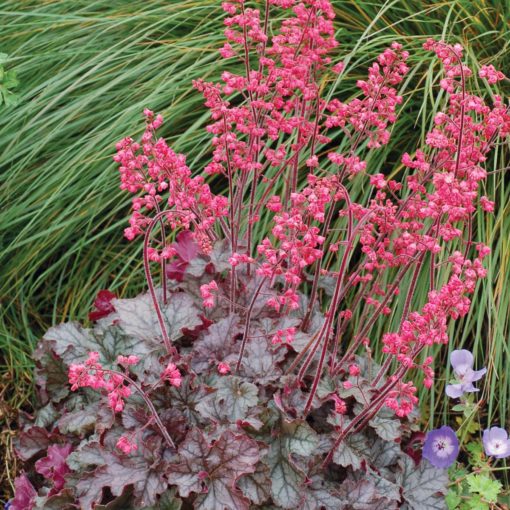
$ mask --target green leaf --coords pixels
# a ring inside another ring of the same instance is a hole
[[[14,106],[18,105],[20,101],[20,97],[16,94],[12,92],[5,89],[2,91],[4,99],[5,104],[7,107]]]
[[[6,89],[10,89],[15,88],[19,85],[19,81],[17,77],[16,71],[12,70],[5,72],[3,79],[3,85],[4,85]]]
[[[470,492],[479,493],[483,499],[490,503],[497,503],[498,496],[502,489],[502,485],[500,481],[492,479],[485,475],[470,474],[467,478],[467,480]]]
[[[481,499],[481,496],[475,494],[466,501],[466,508],[470,510],[490,510],[490,506],[489,503],[485,502]]]
[[[466,445],[466,449],[469,453],[470,461],[470,465],[477,467],[485,466],[487,464],[482,443],[473,441]]]
[[[397,481],[403,486],[403,497],[412,510],[444,510],[446,507],[444,496],[447,492],[448,477],[447,470],[434,468],[429,462],[422,461],[416,468],[414,461],[408,455],[403,455],[399,461],[402,470],[397,476]]]
[[[8,54],[6,53],[1,53],[0,51],[0,65],[4,64],[7,60],[8,58]]]
[[[451,488],[446,496],[445,501],[448,507],[448,510],[456,510],[462,501],[462,499],[459,495],[455,490]]]

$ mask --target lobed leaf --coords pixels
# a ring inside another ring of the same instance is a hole
[[[424,460],[416,467],[413,459],[406,455],[402,455],[399,461],[402,470],[397,476],[397,481],[403,486],[403,497],[410,510],[442,510],[446,509],[446,505],[444,497],[447,493],[448,475],[446,470],[433,467],[430,463]]]
[[[192,492],[199,493],[195,501],[195,508],[205,510],[224,510],[224,508],[235,508],[241,510],[249,510],[249,501],[236,485],[237,479],[244,475],[255,472],[255,467],[259,459],[259,449],[256,442],[244,435],[237,435],[230,431],[225,431],[215,443],[210,446],[201,431],[194,427],[179,448],[180,463],[170,465],[168,469],[168,478],[169,482],[178,486],[180,495],[187,498]]]

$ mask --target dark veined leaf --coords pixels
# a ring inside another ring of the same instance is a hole
[[[58,494],[42,496],[35,498],[35,506],[31,510],[76,510],[75,500],[74,496],[71,490],[66,489]]]
[[[239,319],[237,315],[232,315],[225,318],[210,326],[202,338],[195,343],[194,348],[194,355],[191,363],[194,370],[198,373],[205,371],[212,366],[216,367],[218,363],[225,361],[233,361],[237,360],[237,354],[239,347],[235,342],[236,335],[240,333]]]
[[[341,486],[339,491],[343,502],[339,509],[354,510],[396,510],[398,507],[397,503],[388,501],[387,499],[378,497],[375,487],[372,481],[363,477],[359,477],[358,479],[348,478]]]
[[[333,458],[334,463],[344,467],[351,467],[355,471],[360,469],[363,460],[366,459],[366,453],[368,452],[369,448],[367,440],[363,434],[356,434],[347,437],[339,446],[334,453]]]
[[[400,493],[400,485],[398,485],[389,479],[382,476],[382,473],[378,472],[367,465],[365,469],[367,471],[359,471],[353,474],[351,478],[358,480],[365,479],[371,481],[373,485],[376,499],[385,499],[389,502],[399,502],[401,498]],[[394,476],[390,477],[394,479]]]
[[[301,420],[289,421],[282,418],[280,429],[270,444],[268,453],[263,460],[268,466],[270,470],[271,488],[271,493],[275,503],[285,509],[297,507],[302,504],[304,497],[303,491],[306,478],[306,473],[299,467],[297,462],[293,459],[293,455],[298,455],[305,458],[313,454],[319,443],[319,438],[310,426]]]
[[[401,471],[397,476],[397,480],[403,488],[403,497],[409,506],[409,510],[443,510],[447,508],[444,495],[445,496],[447,492],[448,478],[447,470],[435,468],[428,461],[422,461],[417,467],[411,458],[406,455],[402,455],[399,463],[401,467]]]
[[[309,481],[306,485],[304,493],[305,498],[303,504],[303,510],[337,510],[342,508],[343,500],[338,491],[338,484],[334,484],[325,480],[323,476],[315,475]]]
[[[161,332],[155,308],[151,296],[147,293],[132,299],[116,299],[111,302],[116,310],[119,320],[119,325],[126,334],[142,340],[151,340],[155,338],[161,338]],[[171,340],[175,340],[182,336],[182,329],[193,329],[201,324],[200,313],[193,300],[190,296],[184,293],[171,293],[168,297],[167,305],[162,304],[162,294],[159,290],[157,293],[168,334]]]
[[[216,242],[212,251],[210,255],[210,259],[217,273],[221,273],[227,271],[231,269],[229,259],[232,253],[230,243],[226,240]]]
[[[162,494],[167,488],[168,484],[164,474],[164,467],[161,463],[157,453],[153,455],[141,445],[136,453],[129,456],[115,453],[96,442],[94,442],[85,446],[82,450],[71,455],[68,462],[72,469],[80,467],[82,472],[76,483],[76,492],[83,510],[91,509],[102,500],[104,487],[108,487],[113,496],[121,496],[125,489],[132,486],[134,501],[137,508],[142,508],[156,504],[158,495]],[[94,470],[84,469],[85,466],[96,466]],[[158,451],[158,447],[154,447],[154,452]]]
[[[239,377],[231,376],[218,377],[213,385],[215,391],[202,400],[197,406],[197,410],[206,418],[211,418],[217,420],[226,419],[234,423],[238,420],[242,420],[247,417],[249,409],[257,405],[258,401],[258,388],[253,384],[248,382],[244,382]]]
[[[193,492],[198,494],[195,504],[195,509],[204,510],[223,510],[227,508],[242,510],[249,510],[249,501],[236,485],[237,479],[244,475],[254,472],[256,464],[259,460],[259,449],[256,442],[244,435],[237,435],[230,431],[225,431],[213,445],[209,445],[201,431],[195,427],[188,434],[179,448],[180,463],[170,465],[168,471],[168,479],[171,484],[177,484],[181,497],[186,497]]]
[[[282,372],[278,364],[282,362],[285,356],[285,349],[276,349],[271,343],[268,337],[262,334],[257,336],[257,329],[254,337],[247,342],[245,353],[242,364],[242,374],[255,382],[262,384],[266,384],[277,379],[281,376]]]
[[[382,439],[390,442],[398,439],[401,435],[401,423],[389,409],[383,408],[376,416],[369,421],[369,425],[373,428],[377,435]]]
[[[267,501],[271,495],[271,481],[269,477],[269,469],[264,463],[258,463],[255,471],[238,479],[237,484],[245,496],[249,498],[255,504],[260,505]]]

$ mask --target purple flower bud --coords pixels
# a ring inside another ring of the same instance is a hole
[[[446,468],[452,465],[456,460],[459,450],[459,443],[455,432],[449,426],[442,426],[444,427],[430,431],[427,435],[423,447],[423,458],[425,458],[434,466],[438,468]]]
[[[508,438],[508,433],[504,429],[497,427],[492,427],[492,428],[485,430],[483,434],[483,443],[485,452],[488,456],[492,456],[496,458],[505,458],[510,456],[510,441]]]
[[[452,398],[459,398],[465,393],[475,392],[480,391],[472,385],[472,383],[481,379],[486,372],[486,368],[476,371],[473,370],[474,359],[472,353],[467,350],[454,350],[450,356],[450,361],[454,371],[456,382],[446,386],[446,394]]]

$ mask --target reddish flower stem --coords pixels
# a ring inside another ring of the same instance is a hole
[[[170,448],[175,449],[175,445],[168,432],[166,428],[162,422],[153,404],[150,399],[140,386],[139,386],[128,376],[124,373],[113,370],[105,369],[103,371],[107,373],[115,374],[120,376],[140,394],[151,413],[155,421],[165,440]]]
[[[247,340],[248,336],[251,319],[251,317],[256,300],[267,278],[265,277],[261,279],[261,280],[257,288],[251,301],[246,315],[244,332],[242,340],[241,347],[235,371],[239,373],[241,363],[243,358]]]

